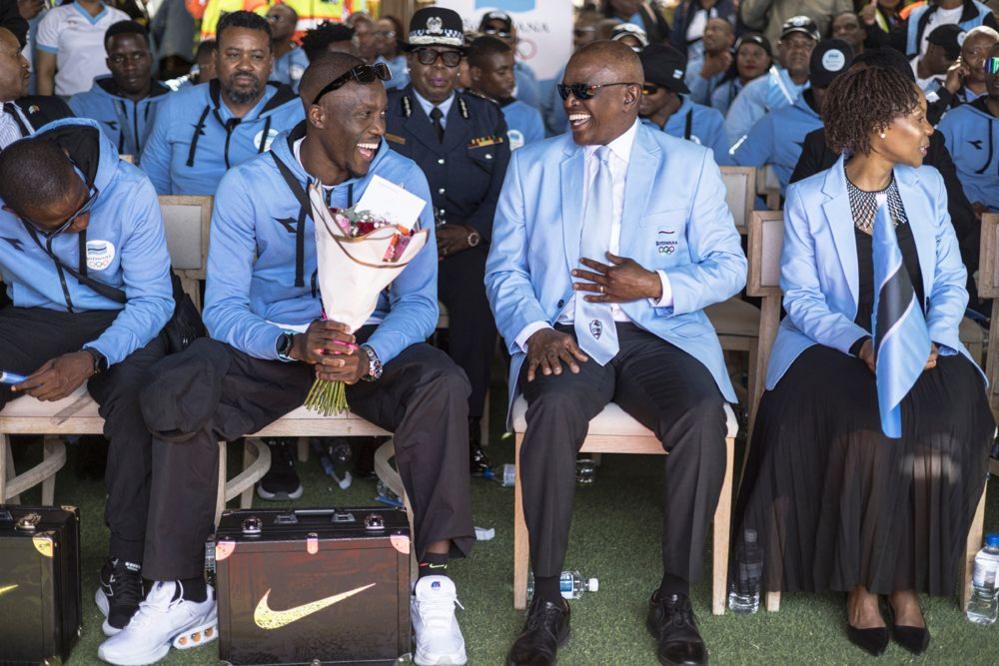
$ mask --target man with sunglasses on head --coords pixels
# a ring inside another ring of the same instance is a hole
[[[516,57],[519,40],[513,19],[507,12],[499,10],[485,12],[480,22],[479,29],[480,35],[494,37],[509,45]],[[535,108],[540,108],[541,102],[541,87],[536,75],[531,67],[521,60],[515,58],[514,72],[516,83],[513,95],[520,101]]]
[[[217,79],[182,90],[169,96],[159,108],[156,121],[143,150],[141,166],[155,186],[158,194],[213,195],[222,177],[228,169],[267,151],[275,137],[302,122],[302,110],[295,93],[288,85],[269,82],[273,65],[272,29],[265,18],[252,12],[237,11],[223,15],[217,25]]]
[[[535,588],[525,627],[507,655],[507,665],[552,665],[569,634],[569,605],[560,597],[559,580],[567,548],[575,487],[575,459],[591,420],[612,401],[656,434],[666,452],[662,544],[663,577],[649,604],[647,625],[658,643],[658,657],[661,664],[707,664],[707,650],[698,631],[689,592],[702,576],[705,539],[725,474],[726,401],[736,402],[718,339],[703,310],[738,293],[745,283],[747,265],[728,205],[720,171],[709,150],[638,122],[644,78],[640,57],[623,44],[600,40],[580,49],[571,59],[559,87],[572,132],[514,152],[498,206],[485,279],[490,303],[511,356],[510,404],[522,393],[528,405],[519,467]]]
[[[467,414],[468,380],[447,355],[425,343],[438,319],[433,213],[426,178],[415,163],[391,150],[384,140],[387,72],[383,65],[369,66],[356,56],[336,52],[311,63],[301,82],[301,99],[307,119],[273,144],[270,152],[229,171],[219,185],[213,211],[204,317],[210,336],[157,366],[158,376],[142,397],[146,419],[153,432],[182,440],[204,469],[215,469],[219,438],[230,441],[256,431],[302,405],[316,378],[345,382],[351,411],[394,434],[395,458],[413,508],[415,550],[420,572],[411,605],[416,664],[465,664],[465,645],[455,616],[456,588],[446,572],[449,558],[467,556],[474,541],[468,473]],[[323,319],[322,301],[316,285],[317,253],[307,187],[315,182],[331,207],[355,206],[376,176],[397,184],[426,201],[418,225],[430,232],[429,243],[384,292],[367,324],[353,333],[336,321]],[[209,515],[214,505],[214,489],[204,487],[199,498],[201,510]],[[186,387],[206,386],[210,399]],[[317,589],[314,599],[339,592]]]
[[[421,167],[430,184],[436,222],[440,275],[437,295],[449,314],[448,350],[453,360],[464,370],[472,385],[469,409],[470,470],[473,475],[490,474],[490,464],[480,446],[480,434],[495,347],[496,331],[483,285],[487,249],[491,236],[495,208],[510,154],[506,123],[499,105],[480,96],[456,91],[459,69],[465,51],[461,17],[452,10],[434,7],[417,10],[411,21],[407,49],[411,83],[401,90],[389,91],[385,135],[392,149],[414,160]]]
[[[66,119],[52,123],[33,137],[16,142],[0,154],[0,276],[14,305],[0,310],[0,369],[26,376],[24,381],[0,388],[0,406],[24,394],[46,402],[64,399],[84,386],[99,405],[110,447],[105,479],[107,490],[105,519],[110,531],[109,553],[101,568],[95,600],[102,614],[105,640],[97,655],[111,664],[151,664],[166,655],[175,640],[184,635],[187,647],[203,643],[189,638],[215,625],[215,599],[203,576],[204,540],[214,515],[195,515],[174,488],[193,481],[172,476],[169,461],[185,461],[190,449],[153,441],[144,421],[138,395],[153,377],[152,367],[167,351],[161,331],[173,312],[169,257],[157,194],[140,170],[120,160],[117,150],[92,119]],[[206,474],[214,491],[217,481],[215,468]],[[147,598],[143,591],[144,579],[153,585]]]
[[[135,163],[139,162],[143,146],[155,120],[157,111],[170,92],[168,87],[153,79],[151,72],[152,62],[148,32],[142,25],[130,20],[113,24],[106,32],[104,41],[110,75],[96,78],[91,89],[73,96],[68,103],[77,116],[89,118],[98,122],[119,153],[133,156]]]

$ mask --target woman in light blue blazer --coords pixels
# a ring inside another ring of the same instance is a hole
[[[922,165],[933,129],[925,117],[926,99],[910,80],[895,70],[860,66],[839,77],[829,88],[823,111],[827,141],[843,157],[830,169],[791,186],[787,192],[781,283],[786,313],[774,345],[737,510],[737,557],[745,558],[747,543],[757,539],[764,551],[763,591],[847,592],[847,634],[851,641],[874,656],[885,651],[890,635],[910,652],[923,653],[930,640],[916,594],[953,595],[967,531],[985,481],[988,449],[995,426],[986,400],[984,378],[959,340],[958,328],[967,304],[966,275],[948,213],[944,181],[934,168]],[[902,436],[892,440],[883,434],[879,414],[871,337],[874,294],[872,231],[878,207],[887,201],[903,263],[933,342],[923,370],[901,404]],[[736,584],[746,584],[745,568],[733,567]]]

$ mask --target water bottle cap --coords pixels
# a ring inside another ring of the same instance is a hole
[[[992,547],[999,548],[999,533],[991,533],[986,535],[985,539],[985,543],[988,547]]]
[[[597,578],[590,578],[588,581],[588,590],[591,592],[595,592],[599,590],[599,582]]]

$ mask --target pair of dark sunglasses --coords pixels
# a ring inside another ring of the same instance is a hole
[[[504,39],[512,37],[512,33],[508,31],[501,30],[495,29],[487,29],[483,31],[484,35],[492,36]]]
[[[426,66],[434,65],[438,60],[442,60],[444,65],[449,68],[454,68],[459,66],[463,54],[459,51],[438,51],[428,48],[418,48],[414,52],[419,63]]]
[[[642,87],[642,95],[654,95],[660,90],[660,86],[653,84],[644,84]]]
[[[87,199],[64,223],[54,230],[47,230],[37,223],[22,215],[18,216],[32,227],[47,239],[51,239],[63,233],[77,220],[91,211],[99,195],[99,190],[95,186],[91,186],[89,195]]]
[[[600,89],[613,86],[627,86],[632,85],[641,86],[641,84],[634,82],[616,82],[605,84],[588,84],[584,83],[564,84],[557,84],[557,90],[562,100],[567,100],[571,94],[579,100],[589,100],[596,96]]]
[[[328,93],[336,90],[353,81],[363,84],[370,84],[378,80],[383,81],[389,81],[392,77],[388,66],[383,63],[372,65],[363,64],[356,66],[335,79],[321,89],[312,102],[313,105],[317,105],[323,96]]]

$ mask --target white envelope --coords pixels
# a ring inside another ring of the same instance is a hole
[[[382,219],[409,229],[416,228],[421,213],[427,203],[419,197],[409,192],[402,187],[379,176],[375,175],[368,184],[360,200],[355,204],[354,209],[358,211],[370,211],[376,219]]]

